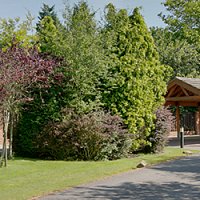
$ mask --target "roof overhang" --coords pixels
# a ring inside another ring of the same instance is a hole
[[[169,82],[168,85],[167,89],[167,93],[165,96],[165,105],[186,106],[199,106],[200,104],[200,79],[199,79],[176,77],[176,78]]]

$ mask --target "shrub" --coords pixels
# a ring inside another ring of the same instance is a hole
[[[156,111],[155,127],[152,131],[148,139],[150,141],[151,145],[150,145],[144,149],[148,152],[152,152],[155,153],[162,152],[164,148],[167,143],[167,139],[169,134],[171,130],[171,128],[174,122],[174,117],[169,109],[165,107],[162,107]]]
[[[40,149],[40,157],[45,158],[54,159],[77,160],[94,160],[111,159],[115,159],[123,157],[127,155],[131,144],[131,141],[127,135],[127,131],[123,124],[121,118],[117,116],[113,116],[109,113],[99,112],[93,112],[86,114],[78,114],[73,111],[74,110],[66,109],[63,113],[64,119],[60,122],[51,122],[47,125],[45,127],[41,133],[37,138],[37,148]]]

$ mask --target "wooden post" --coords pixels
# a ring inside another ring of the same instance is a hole
[[[198,123],[198,130],[197,134],[200,135],[200,106],[198,106],[198,120],[199,118]]]
[[[195,114],[195,134],[198,135],[200,134],[200,116],[199,109],[200,109],[198,106],[198,110]]]
[[[180,129],[180,110],[179,106],[176,106],[176,127],[177,133],[177,137],[179,137]]]

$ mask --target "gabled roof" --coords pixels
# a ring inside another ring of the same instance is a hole
[[[167,93],[165,97],[166,101],[165,105],[175,105],[192,106],[196,106],[200,105],[200,78],[190,78],[180,77],[176,77],[176,78],[169,82],[168,85],[167,89],[168,89]]]
[[[169,88],[172,84],[176,83],[178,84],[185,83],[191,86],[200,90],[200,78],[193,78],[179,77],[175,77],[175,79],[173,79],[173,80],[169,82],[168,86]]]

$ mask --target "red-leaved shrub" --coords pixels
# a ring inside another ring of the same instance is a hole
[[[53,159],[76,160],[90,160],[115,159],[123,157],[127,155],[131,145],[131,141],[127,135],[127,130],[124,125],[121,118],[115,115],[113,117],[110,113],[98,112],[93,112],[86,114],[77,114],[72,110],[66,108],[63,113],[64,119],[60,122],[50,122],[43,130],[39,135],[37,139],[37,145],[40,150],[40,157],[45,158]]]

